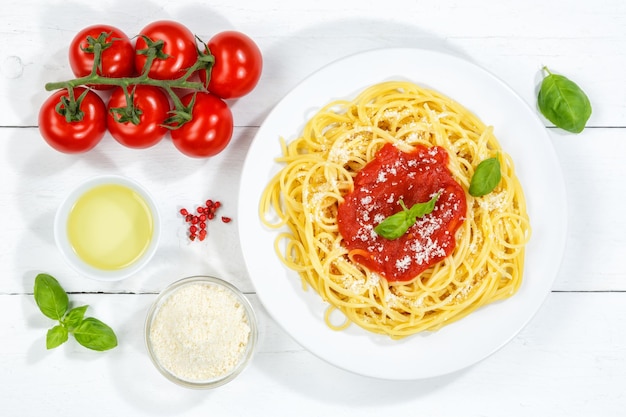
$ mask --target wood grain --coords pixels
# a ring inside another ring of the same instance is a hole
[[[0,17],[0,251],[0,412],[3,416],[80,415],[178,416],[217,415],[381,416],[385,414],[443,416],[622,416],[626,405],[626,221],[623,214],[626,171],[626,85],[622,77],[626,63],[626,3],[620,0],[577,1],[396,1],[384,3],[363,0],[298,2],[284,0],[191,2],[177,1],[52,2],[24,0],[17,7],[5,7]],[[221,200],[223,215],[236,215],[240,174],[248,147],[267,114],[286,93],[314,71],[339,58],[365,50],[409,45],[457,54],[480,65],[509,85],[534,110],[543,65],[576,81],[590,97],[594,109],[587,129],[580,135],[565,134],[538,115],[547,128],[565,178],[568,209],[567,247],[552,293],[529,325],[500,351],[469,369],[431,380],[403,382],[370,379],[335,368],[304,350],[264,312],[244,265],[236,223],[210,223],[208,241],[190,245],[178,209],[211,198]],[[133,35],[151,20],[170,19],[182,22],[204,40],[225,29],[241,30],[256,40],[264,55],[264,71],[258,87],[248,96],[231,102],[236,126],[232,143],[220,156],[205,160],[192,160],[178,153],[168,139],[144,151],[125,149],[108,136],[91,153],[75,156],[56,153],[43,142],[36,127],[38,108],[48,95],[44,83],[71,78],[65,50],[75,32],[92,23],[110,23]],[[212,274],[227,279],[247,293],[259,313],[261,325],[259,348],[250,368],[230,384],[210,392],[187,390],[170,384],[152,367],[143,344],[143,325],[148,306],[159,291],[175,279],[194,274]],[[64,195],[83,178],[102,173],[117,173],[135,178],[156,195],[164,222],[162,242],[153,263],[136,276],[116,284],[91,281],[77,275],[65,264],[54,245],[52,219]],[[105,355],[89,352],[72,341],[53,351],[45,351],[45,332],[52,323],[39,313],[31,295],[34,276],[43,271],[56,275],[75,301],[90,304],[89,312],[115,328],[121,345]]]

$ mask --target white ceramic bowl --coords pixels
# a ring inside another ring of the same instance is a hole
[[[67,263],[81,275],[92,279],[104,281],[117,281],[128,277],[138,272],[150,261],[157,249],[161,231],[159,211],[151,195],[145,188],[135,181],[127,177],[116,175],[103,175],[91,178],[83,182],[69,193],[57,210],[54,222],[54,232],[55,242]],[[96,187],[108,184],[120,185],[131,189],[141,197],[151,213],[152,221],[152,231],[151,240],[141,255],[130,264],[116,269],[102,268],[96,267],[86,262],[77,254],[69,240],[67,224],[70,213],[80,197]]]
[[[231,381],[244,370],[250,362],[255,350],[258,330],[255,313],[247,297],[231,284],[223,280],[208,276],[193,276],[176,281],[162,291],[149,309],[145,324],[145,343],[151,360],[160,373],[173,382],[186,388],[206,389],[218,387]]]

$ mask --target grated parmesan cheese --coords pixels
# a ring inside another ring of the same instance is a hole
[[[504,192],[493,192],[477,200],[478,204],[480,208],[488,212],[498,211],[502,211],[507,205],[507,199],[508,195]]]
[[[187,381],[196,382],[210,380],[224,376],[234,369],[244,357],[251,332],[245,308],[231,291],[218,286],[205,283],[191,283],[180,288],[170,295],[159,308],[152,323],[149,335],[154,355],[163,368],[179,378]]]

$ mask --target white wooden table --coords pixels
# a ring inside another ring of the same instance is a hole
[[[0,416],[127,416],[202,415],[225,416],[379,416],[383,415],[468,416],[624,416],[626,410],[626,221],[624,216],[626,133],[626,4],[622,0],[572,1],[373,1],[190,1],[68,2],[25,0],[2,9],[0,23],[0,295]],[[484,361],[450,376],[406,382],[371,379],[338,369],[304,350],[264,312],[243,263],[236,223],[240,172],[246,151],[261,123],[278,100],[310,73],[339,58],[368,49],[396,46],[422,47],[458,53],[497,75],[534,107],[543,64],[575,80],[588,94],[595,109],[586,130],[579,135],[567,134],[544,121],[565,177],[569,219],[566,252],[552,292],[530,324],[508,345]],[[226,28],[242,31],[256,40],[265,57],[264,75],[254,92],[232,104],[236,124],[233,141],[221,155],[207,160],[192,160],[177,152],[168,139],[144,151],[125,149],[108,137],[93,151],[79,156],[56,153],[43,142],[37,128],[37,109],[48,95],[43,84],[72,77],[65,51],[75,32],[92,23],[109,23],[132,34],[158,18],[178,20],[204,39]],[[165,380],[150,363],[143,342],[144,317],[156,294],[173,280],[195,274],[212,274],[228,280],[246,292],[260,316],[259,348],[250,367],[236,380],[214,391],[185,390]],[[142,273],[117,283],[96,282],[77,275],[65,264],[54,244],[51,221],[64,194],[82,179],[105,172],[133,177],[155,193],[163,219],[163,236],[157,257]],[[109,323],[117,332],[120,346],[104,354],[86,350],[72,340],[54,351],[45,349],[45,332],[52,323],[39,313],[32,296],[34,277],[40,271],[56,276],[76,303],[90,304],[89,313]],[[177,209],[209,198],[221,200],[223,214],[235,216],[234,223],[211,222],[208,240],[189,244]]]

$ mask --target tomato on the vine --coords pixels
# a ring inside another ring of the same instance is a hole
[[[209,91],[224,99],[238,98],[252,91],[260,79],[263,63],[262,55],[259,48],[253,40],[245,34],[234,31],[225,31],[217,34],[210,39],[207,44],[210,53],[214,56],[215,61],[208,75],[206,69],[201,69],[199,73],[202,80],[206,80],[209,74],[209,82],[207,87]]]
[[[200,93],[190,93],[182,97],[181,101],[184,106],[189,106],[194,99],[191,115],[191,120],[172,130],[170,134],[175,147],[184,154],[191,157],[207,157],[216,155],[226,147],[231,139],[233,131],[233,119],[231,110],[223,100],[210,93],[198,92]]]
[[[183,76],[196,62],[198,58],[197,46],[194,34],[185,26],[175,21],[163,20],[150,23],[141,30],[136,41],[134,62],[136,70],[140,73],[144,71],[148,57],[146,53],[150,44],[157,46],[159,51],[151,65],[148,73],[149,77],[162,80],[172,80]]]
[[[94,64],[94,43],[100,43],[102,47],[101,59],[96,74],[109,78],[115,78],[128,77],[134,75],[134,64],[133,60],[134,50],[132,43],[125,33],[119,29],[108,25],[100,24],[87,27],[78,32],[71,42],[68,53],[71,69],[76,77],[83,77],[88,75],[92,72]],[[96,88],[107,89],[113,87],[101,85]]]
[[[57,91],[46,100],[40,109],[38,117],[39,130],[42,136],[50,146],[61,152],[68,153],[80,153],[90,150],[98,144],[106,132],[106,106],[98,94],[82,87],[77,87],[73,89],[74,100],[70,99],[69,91],[65,89]]]
[[[145,148],[153,146],[161,140],[167,132],[167,128],[163,125],[168,115],[170,108],[169,100],[165,92],[159,87],[147,85],[128,86],[126,95],[122,87],[118,87],[112,92],[107,105],[107,127],[113,138],[123,145],[132,148]]]

